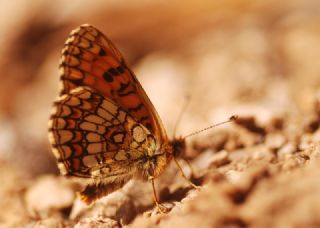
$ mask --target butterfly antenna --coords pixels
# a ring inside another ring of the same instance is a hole
[[[187,95],[185,97],[184,105],[183,105],[177,118],[176,124],[175,124],[173,132],[173,138],[175,138],[177,129],[181,121],[183,114],[184,114],[187,107],[190,102],[190,97],[191,96]]]
[[[228,120],[215,124],[200,130],[194,132],[190,134],[183,137],[183,139],[185,139],[192,136],[200,133],[204,131],[206,131],[212,128],[222,125],[226,123],[235,121],[238,117],[237,115],[232,115],[234,116],[231,116]]]

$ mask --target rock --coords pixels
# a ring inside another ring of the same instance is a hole
[[[75,219],[82,217],[95,217],[99,216],[103,218],[111,218],[119,223],[124,225],[130,223],[137,214],[137,209],[134,204],[131,198],[124,191],[120,189],[120,190],[114,192],[96,201],[92,205],[86,206],[82,202],[78,202],[76,207],[74,207],[71,213],[70,218]]]
[[[225,150],[223,150],[219,152],[212,155],[209,161],[209,168],[214,167],[218,167],[228,164],[230,161],[228,155],[229,155],[227,151]]]
[[[43,176],[37,179],[35,183],[26,191],[25,195],[25,199],[27,207],[31,214],[49,214],[53,211],[55,211],[67,208],[71,208],[75,196],[73,191],[67,180],[63,177],[58,178],[54,176],[49,175]]]
[[[277,153],[278,158],[281,159],[286,159],[292,156],[295,151],[296,153],[297,147],[294,143],[290,142],[289,142],[287,143],[282,147],[281,147]]]
[[[74,227],[75,228],[113,228],[118,228],[123,227],[117,223],[119,222],[109,218],[96,218],[92,217],[90,218],[85,218],[80,220]]]

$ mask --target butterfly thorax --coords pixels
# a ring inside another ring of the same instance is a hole
[[[170,161],[172,157],[172,153],[173,149],[172,145],[166,142],[162,142],[150,133],[145,136],[145,139],[138,149],[143,155],[140,156],[138,160],[138,177],[142,177],[144,179],[148,179],[151,177],[156,177],[160,175],[164,170]],[[149,131],[141,124],[140,127],[147,131]],[[131,152],[135,154],[134,150]],[[133,135],[133,141],[135,138]]]
[[[186,147],[185,139],[181,138],[178,138],[168,142],[164,142],[160,145],[156,145],[157,140],[155,138],[149,145],[149,151],[145,154],[149,153],[145,158],[142,163],[140,167],[140,172],[139,172],[144,178],[155,177],[159,176],[164,171],[166,167],[173,158],[177,158],[181,156],[185,151]],[[150,148],[154,148],[155,150],[150,152]],[[155,143],[154,145],[150,145],[153,143]]]

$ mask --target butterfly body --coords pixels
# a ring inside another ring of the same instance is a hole
[[[132,178],[140,178],[152,181],[162,173],[172,159],[179,156],[185,149],[185,142],[184,138],[169,140],[161,121],[151,102],[133,73],[127,66],[121,54],[112,43],[102,33],[92,26],[88,25],[82,25],[71,33],[63,49],[60,65],[62,88],[60,97],[55,101],[49,124],[49,139],[61,173],[65,175],[80,177],[87,179],[89,183],[80,195],[85,202],[89,203],[120,188]]]

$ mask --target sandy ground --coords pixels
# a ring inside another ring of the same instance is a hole
[[[214,3],[210,1],[176,1],[166,4],[159,0],[149,3],[142,1],[100,1],[87,5],[81,1],[76,4],[57,1],[54,5],[48,1],[22,1],[18,4],[0,2],[0,13],[6,20],[0,22],[3,35],[0,39],[0,70],[2,82],[0,86],[0,209],[0,226],[5,227],[228,227],[320,227],[320,221],[320,148],[319,144],[320,136],[320,66],[317,62],[320,58],[320,4],[316,1],[226,1]],[[191,97],[177,132],[182,136],[224,120],[235,114],[240,117],[235,121],[201,133],[187,139],[188,147],[180,162],[185,173],[201,189],[194,189],[182,177],[174,163],[170,164],[163,175],[156,180],[156,188],[162,204],[171,210],[168,214],[159,214],[155,207],[150,183],[133,179],[121,189],[87,206],[77,198],[76,192],[81,186],[77,181],[60,176],[47,139],[47,123],[52,103],[58,93],[58,63],[62,46],[70,31],[82,23],[90,23],[102,30],[121,50],[154,104],[171,136],[179,113],[187,96]],[[192,171],[186,161],[191,164]]]

